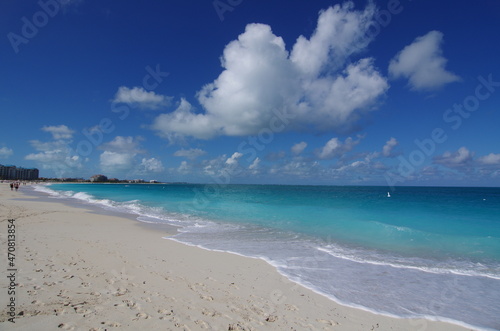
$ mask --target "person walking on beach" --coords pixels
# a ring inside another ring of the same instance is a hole
[[[10,185],[11,191],[12,191],[14,186],[13,182],[11,182]]]
[[[18,191],[19,187],[19,182],[16,182],[14,185],[15,190]]]

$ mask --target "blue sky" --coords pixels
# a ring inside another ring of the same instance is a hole
[[[0,163],[39,168],[43,177],[88,177],[101,172],[109,177],[214,183],[271,183],[294,184],[500,186],[500,55],[500,3],[495,0],[467,1],[394,0],[388,1],[250,1],[246,0],[194,1],[110,1],[73,0],[7,1],[0,3],[0,35],[0,103],[2,127],[0,134]]]

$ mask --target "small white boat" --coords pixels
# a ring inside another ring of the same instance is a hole
[[[387,197],[390,198],[391,197],[390,192],[387,192]]]

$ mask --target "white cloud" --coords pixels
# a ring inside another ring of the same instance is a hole
[[[318,157],[321,159],[330,159],[342,156],[346,153],[352,150],[362,139],[354,140],[349,136],[343,143],[337,138],[333,138],[327,142],[323,148],[319,152]]]
[[[150,172],[157,173],[162,172],[164,171],[164,167],[161,161],[155,158],[148,158],[150,159],[143,158],[139,167],[141,173],[152,173]]]
[[[130,137],[116,136],[112,141],[102,144],[99,148],[104,150],[100,157],[100,165],[101,169],[106,175],[119,177],[137,175],[146,175],[150,173],[157,173],[165,170],[161,161],[155,158],[145,158],[139,159],[138,155],[147,153],[142,147],[141,149],[140,142],[144,139],[140,137]]]
[[[182,174],[187,174],[191,172],[192,168],[187,162],[188,161],[182,161],[178,168],[177,169],[178,172]]]
[[[317,27],[311,38],[299,37],[290,54],[286,49],[283,39],[273,33],[270,26],[263,24],[248,24],[244,33],[225,47],[221,61],[223,70],[216,80],[204,86],[196,95],[204,111],[196,111],[188,101],[182,98],[178,108],[172,112],[159,115],[150,127],[162,136],[170,139],[182,136],[191,136],[201,139],[209,139],[220,135],[237,136],[258,134],[262,129],[276,128],[276,112],[280,110],[288,115],[279,131],[296,129],[328,131],[332,130],[349,131],[363,114],[371,109],[388,88],[387,82],[374,67],[372,59],[362,59],[356,62],[347,61],[348,56],[363,49],[367,43],[366,33],[375,11],[371,4],[363,11],[353,11],[354,4],[350,2],[342,6],[337,5],[320,13]]]
[[[82,160],[78,155],[70,156],[69,150],[65,150],[57,149],[59,150],[48,151],[37,153],[32,153],[25,156],[25,159],[35,161],[39,163],[43,169],[55,171],[56,176],[61,177],[65,175],[75,175],[75,171],[83,167]]]
[[[208,160],[204,160],[201,162],[202,172],[206,175],[212,176],[212,177],[220,175],[224,172],[226,168],[231,166],[226,163],[228,159],[226,154],[224,154],[212,159]]]
[[[497,154],[491,153],[487,155],[479,158],[478,161],[480,164],[487,165],[500,165],[500,154]]]
[[[31,153],[23,157],[27,160],[31,160],[37,162],[42,169],[53,171],[56,177],[77,176],[82,168],[85,160],[76,155],[70,146],[74,131],[69,128],[65,125],[60,125],[58,126],[45,126],[40,129],[43,131],[51,133],[53,140],[45,142],[34,140],[29,141],[31,145],[36,151],[36,153]],[[46,176],[53,176],[50,174]]]
[[[209,139],[215,136],[216,132],[213,128],[213,124],[207,115],[199,114],[195,114],[192,105],[186,100],[183,97],[177,109],[171,113],[161,114],[156,118],[151,126],[151,129],[156,130],[162,136],[169,139],[173,139],[182,136],[191,136],[202,139]]]
[[[118,172],[130,170],[134,164],[134,159],[135,153],[122,153],[110,151],[104,151],[100,156],[100,165],[102,170],[114,174]]]
[[[227,159],[225,163],[228,165],[233,166],[238,164],[238,159],[244,154],[237,152],[235,152],[231,157]]]
[[[388,89],[388,85],[386,81],[374,68],[372,59],[363,59],[355,63],[351,64],[340,74],[336,77],[319,78],[309,83],[306,87],[306,94],[309,101],[309,112],[298,118],[301,122],[314,125],[318,129],[324,131],[334,130],[342,132],[350,131],[360,117],[373,106],[377,99]]]
[[[183,149],[179,150],[174,153],[174,156],[181,157],[185,157],[191,160],[193,160],[200,156],[207,154],[205,153],[207,152],[197,148],[195,149],[192,148],[188,150]]]
[[[254,161],[250,165],[248,168],[248,169],[253,170],[257,170],[259,167],[261,161],[259,157],[256,157]]]
[[[353,11],[354,3],[349,1],[341,5],[336,5],[320,12],[316,29],[310,39],[301,36],[297,39],[290,57],[293,63],[297,65],[303,73],[311,77],[317,77],[324,70],[328,71],[337,69],[345,64],[345,60],[352,54],[364,49],[371,40],[367,33],[373,20],[376,9],[373,3],[369,3],[364,11]]]
[[[10,157],[13,153],[13,150],[9,148],[5,147],[1,147],[3,148],[0,148],[0,158],[6,158]]]
[[[52,134],[53,139],[57,140],[62,139],[71,139],[73,135],[74,131],[70,129],[65,125],[61,125],[57,126],[46,126],[42,127],[42,131],[48,132]]]
[[[113,101],[115,103],[124,103],[129,105],[133,107],[137,107],[141,109],[148,109],[155,110],[161,107],[169,105],[171,101],[172,97],[168,97],[161,95],[157,94],[152,91],[147,91],[142,87],[137,87],[129,88],[124,86],[120,86],[118,90]]]
[[[404,77],[408,79],[411,89],[416,90],[431,90],[439,88],[449,83],[459,81],[461,78],[445,69],[447,61],[442,55],[441,45],[443,38],[443,34],[438,31],[431,31],[425,35],[416,38],[413,43],[407,46],[401,51],[390,61],[389,68],[390,75],[394,78]]]
[[[140,153],[145,152],[139,148],[140,142],[143,139],[140,137],[136,137],[136,138],[128,136],[129,137],[116,136],[113,140],[107,143],[103,143],[99,148],[103,150],[112,152],[121,153],[135,154]]]
[[[393,150],[399,143],[395,138],[391,137],[390,140],[387,141],[383,148],[382,153],[383,156],[388,157],[393,156]]]
[[[452,152],[446,151],[442,156],[438,156],[434,158],[435,163],[443,165],[450,168],[458,168],[463,167],[470,164],[473,160],[474,153],[469,150],[465,147],[460,147],[456,152]]]
[[[347,180],[347,182],[367,182],[371,181],[375,178],[380,178],[383,172],[387,170],[387,168],[382,162],[373,162],[373,153],[371,153],[362,160],[358,160],[345,164],[335,166],[337,167],[333,167],[328,171],[328,175],[333,179],[340,180]]]
[[[274,166],[270,171],[270,175],[287,176],[292,176],[296,178],[308,178],[312,177],[317,176],[322,172],[322,170],[318,162],[314,161],[313,162],[300,160],[293,160],[286,163],[280,166]]]
[[[294,155],[298,155],[302,153],[307,146],[307,143],[305,142],[301,142],[299,143],[298,143],[293,146],[292,146],[291,150]]]

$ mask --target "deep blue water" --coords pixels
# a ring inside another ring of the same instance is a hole
[[[342,303],[396,316],[416,316],[453,321],[490,329],[500,329],[500,188],[464,188],[398,187],[387,198],[387,188],[378,187],[256,185],[230,185],[98,184],[55,184],[41,189],[59,198],[74,199],[111,209],[135,213],[140,221],[171,224],[180,227],[174,240],[210,249],[228,251],[264,259],[289,278]]]

